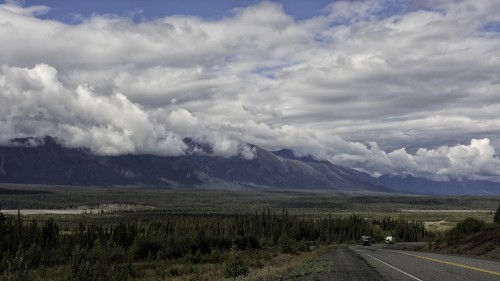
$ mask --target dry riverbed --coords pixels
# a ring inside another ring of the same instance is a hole
[[[32,215],[55,214],[87,214],[107,212],[117,211],[140,210],[156,209],[152,206],[139,205],[127,204],[100,204],[95,206],[91,206],[85,205],[74,208],[62,209],[37,209],[1,210],[2,213],[7,214],[17,214],[18,212],[22,215]]]

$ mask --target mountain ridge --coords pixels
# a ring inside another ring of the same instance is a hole
[[[139,185],[165,187],[217,187],[218,185],[236,187],[259,187],[346,190],[366,190],[382,192],[392,192],[387,189],[362,180],[357,176],[359,172],[334,165],[325,161],[307,161],[280,156],[253,145],[256,157],[251,161],[238,156],[227,158],[208,156],[211,147],[195,143],[190,139],[184,140],[190,149],[188,155],[177,157],[169,157],[150,155],[137,155],[101,156],[93,154],[86,148],[67,148],[58,143],[56,139],[47,136],[43,140],[17,139],[9,146],[0,146],[0,154],[2,160],[0,182],[9,183],[77,185]],[[194,153],[200,150],[204,153]],[[36,146],[29,144],[35,142]]]
[[[132,186],[165,187],[244,188],[313,189],[394,193],[424,195],[500,195],[500,183],[485,181],[475,181],[471,180],[440,182],[411,176],[385,175],[375,178],[365,173],[333,164],[310,155],[298,155],[289,149],[269,151],[253,145],[249,145],[255,153],[254,159],[249,160],[237,155],[229,158],[211,156],[212,150],[209,145],[197,143],[188,138],[183,140],[189,148],[186,155],[177,157],[169,156],[159,156],[147,154],[137,155],[99,156],[84,148],[68,148],[52,137],[42,138],[21,138],[11,140],[8,145],[0,146],[0,183],[40,184],[80,186]]]

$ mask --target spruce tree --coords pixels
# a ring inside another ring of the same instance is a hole
[[[494,215],[494,223],[499,223],[500,225],[500,203],[499,206],[496,211]]]

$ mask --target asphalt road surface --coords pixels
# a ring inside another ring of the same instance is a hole
[[[371,246],[360,246],[341,247],[335,250],[343,252],[350,251],[363,259],[365,264],[370,265],[375,271],[365,271],[359,272],[363,275],[370,274],[372,279],[353,277],[347,275],[337,276],[332,275],[333,280],[392,280],[413,281],[417,280],[432,281],[479,281],[500,280],[500,262],[470,258],[461,256],[453,256],[431,253],[399,250],[396,245],[375,244]],[[358,265],[352,265],[355,271],[362,266],[359,262]],[[339,265],[344,261],[336,260]],[[351,261],[357,260],[351,257]]]

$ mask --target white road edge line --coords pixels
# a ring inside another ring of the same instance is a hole
[[[404,274],[414,279],[419,281],[423,281],[423,280],[416,277],[395,267],[373,256],[363,251],[357,250],[360,252],[382,263]]]

